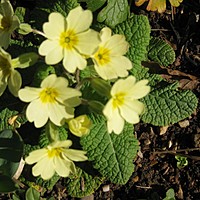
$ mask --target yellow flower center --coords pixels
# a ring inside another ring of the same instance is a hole
[[[56,100],[57,95],[58,97],[58,91],[57,93],[56,89],[52,88],[46,88],[42,90],[39,95],[40,99],[43,103],[54,103]]]
[[[124,99],[125,93],[122,92],[117,94],[113,97],[113,103],[112,101],[113,107],[114,109],[124,104]]]
[[[72,50],[78,42],[78,38],[76,33],[75,35],[75,32],[72,30],[67,30],[66,32],[62,32],[60,36],[60,45],[64,48],[69,49],[67,50]]]
[[[49,149],[48,152],[48,156],[49,158],[56,157],[60,157],[62,152],[62,149],[60,148],[56,148],[52,149]]]
[[[0,25],[0,29],[7,30],[10,28],[11,24],[9,19],[5,17],[4,16],[1,20]]]
[[[110,62],[110,50],[108,49],[103,47],[99,47],[98,51],[95,53],[94,57],[97,63],[102,66]]]

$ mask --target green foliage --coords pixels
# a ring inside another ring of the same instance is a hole
[[[149,81],[149,85],[152,87],[156,86],[157,84],[163,80],[163,79],[160,75],[156,74],[153,74],[148,71],[150,70],[144,67],[139,65],[136,65],[132,68],[131,73],[131,74],[135,76],[137,80],[147,79]]]
[[[26,13],[26,8],[22,7],[17,7],[15,10],[15,14],[19,19],[21,23],[24,22]]]
[[[93,12],[97,10],[103,6],[107,0],[97,0],[99,1],[95,0],[80,0],[80,2],[86,2],[87,4],[87,8]]]
[[[0,112],[0,131],[2,131],[6,129],[13,129],[13,126],[9,124],[9,119],[18,114],[18,112],[16,111],[12,111],[7,108],[6,108]]]
[[[166,193],[166,197],[162,200],[177,200],[175,198],[175,194],[173,189],[171,187]]]
[[[26,192],[25,196],[26,200],[40,200],[40,193],[36,190],[34,188],[30,187]]]
[[[164,126],[175,123],[182,120],[183,119],[190,116],[193,113],[197,106],[198,101],[196,97],[192,91],[186,90],[179,90],[177,89],[178,85],[177,83],[162,86],[162,83],[160,83],[158,88],[154,88],[150,93],[150,94],[143,98],[143,102],[145,103],[146,107],[145,113],[142,115],[142,119],[145,123],[149,123],[154,125],[157,126]]]
[[[96,190],[97,190],[100,185],[101,185],[102,181],[98,176],[93,176],[87,173],[81,169],[77,167],[76,170],[77,170],[75,174],[71,174],[67,180],[66,185],[67,183],[67,190],[69,195],[73,197],[76,197],[81,198],[87,196],[91,194]]]
[[[112,28],[113,28],[118,24],[126,20],[128,16],[129,12],[128,0],[107,0],[107,4],[99,13],[97,19],[100,22],[104,22],[106,25],[111,27]]]
[[[21,157],[23,153],[23,144],[22,140],[18,134],[17,133],[10,130],[5,130],[0,133],[0,192],[7,193],[7,192],[11,192],[17,189],[16,185],[11,178],[12,178],[16,171],[17,171]]]
[[[148,56],[150,60],[157,62],[161,65],[163,66],[167,66],[175,61],[175,53],[172,47],[164,41],[158,38],[151,38],[148,48]]]
[[[126,39],[129,43],[130,45],[129,50],[127,54],[127,56],[133,63],[133,68],[137,66],[138,64],[140,67],[142,61],[146,60],[147,48],[148,44],[149,46],[150,36],[150,27],[149,22],[147,17],[142,15],[136,15],[132,14],[130,18],[129,18],[125,21],[117,26],[116,27],[114,30],[115,33],[121,34],[125,35]]]
[[[112,183],[125,184],[130,177],[134,169],[133,160],[136,155],[137,151],[139,147],[139,143],[133,134],[133,126],[129,124],[126,124],[123,131],[120,135],[110,134],[107,131],[105,120],[102,118],[92,117],[93,121],[93,126],[91,129],[89,134],[81,138],[81,144],[83,147],[83,149],[87,151],[87,155],[89,160],[93,162],[93,167],[99,171],[103,177],[108,178]]]
[[[18,188],[17,186],[11,178],[11,177],[3,175],[0,174],[0,193],[7,193],[12,192],[18,189]]]
[[[37,65],[37,69],[34,75],[33,84],[35,87],[39,87],[42,81],[43,80],[48,76],[51,74],[55,74],[55,68],[52,66],[47,65],[43,63],[38,63]]]
[[[180,170],[181,169],[188,165],[188,162],[187,157],[182,156],[178,155],[176,156],[175,157],[176,161],[177,159],[177,166]]]

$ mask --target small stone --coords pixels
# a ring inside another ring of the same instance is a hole
[[[103,192],[109,192],[110,188],[110,186],[108,185],[104,185],[103,188]]]

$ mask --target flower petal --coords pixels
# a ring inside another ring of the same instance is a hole
[[[53,176],[55,172],[53,163],[53,159],[49,159],[48,157],[45,157],[37,163],[32,169],[32,172],[34,176],[42,175],[40,176],[45,180],[49,179]]]
[[[135,101],[125,100],[124,104],[120,106],[120,113],[123,118],[128,122],[132,124],[135,124],[139,122],[140,121],[138,113],[139,114],[141,114],[144,108],[144,107],[143,103],[140,102],[136,100]]]
[[[109,40],[110,40],[112,34],[112,30],[110,28],[106,27],[104,28],[100,31],[100,35],[101,41],[103,44],[107,42]]]
[[[43,28],[43,30],[45,34],[48,39],[59,39],[61,32],[64,32],[66,27],[66,20],[63,15],[59,13],[54,12],[49,15],[49,22],[44,23]]]
[[[76,46],[75,47],[81,54],[90,55],[92,55],[100,42],[100,40],[98,32],[95,31],[91,29],[88,30],[88,31],[81,33],[77,35],[78,37],[78,42]]]
[[[21,100],[25,102],[30,102],[38,98],[39,98],[39,93],[40,93],[42,89],[38,88],[29,87],[25,87],[25,88],[19,90],[18,95],[20,99]]]
[[[75,51],[77,50],[69,50],[65,49],[64,54],[63,64],[65,69],[69,72],[73,74],[78,67],[81,71],[82,70],[85,68],[87,64],[86,59],[77,52]]]
[[[1,12],[3,16],[9,19],[10,17],[11,19],[11,17],[14,13],[12,6],[10,2],[11,1],[5,0],[1,0]]]
[[[104,47],[109,49],[111,52],[110,51],[110,56],[118,56],[123,55],[127,52],[129,47],[129,43],[125,40],[125,36],[123,35],[116,34],[112,36],[108,42],[107,41]]]
[[[12,71],[9,78],[8,79],[8,87],[10,92],[16,97],[18,96],[18,92],[21,86],[22,82],[21,76],[19,72],[15,70],[12,70]]]
[[[55,83],[56,85],[57,78],[56,74],[52,74],[48,76],[41,82],[41,88],[50,88],[54,87]]]
[[[0,33],[0,46],[3,47],[5,48],[3,49],[7,49],[9,45],[11,36],[11,33],[10,33],[3,31],[1,32]]]
[[[66,157],[73,161],[86,161],[88,159],[86,155],[85,157],[86,151],[71,149],[64,149],[63,152]]]
[[[49,116],[47,115],[49,114],[47,104],[43,104],[40,100],[41,99],[39,99],[32,101],[28,106],[26,112],[27,119],[31,122],[34,122],[35,127],[38,128],[42,127],[43,126],[47,123],[48,119]]]
[[[37,149],[39,150],[35,150],[29,153],[29,156],[25,158],[26,163],[28,164],[32,164],[37,162],[47,156],[47,149]]]
[[[73,116],[66,112],[65,106],[56,102],[54,103],[49,103],[47,104],[49,115],[50,120],[55,124],[55,125],[60,126],[64,123],[64,119],[72,118]]]
[[[89,10],[83,10],[82,7],[79,6],[74,9],[70,11],[66,19],[67,21],[67,30],[72,30],[76,33],[82,32],[88,30],[92,22],[93,16],[92,17],[92,12]]]
[[[12,19],[12,23],[10,29],[9,27],[9,32],[13,33],[12,32],[19,27],[20,23],[20,22],[17,16],[15,14]]]
[[[148,80],[143,80],[136,82],[136,84],[132,87],[130,89],[130,95],[132,99],[138,99],[142,98],[147,95],[150,91],[150,86],[147,86],[148,82]]]
[[[111,95],[113,96],[118,93],[123,91],[124,92],[128,94],[129,94],[130,88],[134,87],[136,80],[137,79],[133,76],[130,76],[125,79],[121,79],[117,81],[116,81],[111,90]]]
[[[59,158],[61,157],[56,157],[58,158],[55,158],[54,162],[55,168],[55,170],[59,176],[64,177],[70,176],[69,175],[71,171],[71,163],[70,161],[66,161],[66,160]]]

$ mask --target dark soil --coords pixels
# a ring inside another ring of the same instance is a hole
[[[135,199],[150,199],[155,200],[163,199],[166,195],[166,191],[170,188],[174,188],[176,199],[195,200],[200,200],[200,108],[198,105],[196,112],[190,117],[184,121],[188,126],[182,125],[178,123],[168,127],[165,133],[161,134],[162,127],[156,127],[140,123],[135,128],[136,135],[141,145],[141,150],[135,162],[135,171],[131,178],[125,186],[110,185],[109,192],[104,193],[101,188],[94,194],[96,199],[112,199],[116,200]],[[192,79],[187,80],[191,83],[188,89],[192,89],[199,99],[200,95],[200,88],[199,84],[192,81],[193,78],[199,81],[200,75],[200,22],[199,18],[200,12],[200,0],[184,0],[181,6],[172,10],[168,3],[166,13],[161,14],[154,12],[149,12],[145,11],[145,5],[141,7],[132,7],[134,13],[147,15],[150,21],[152,30],[151,35],[164,39],[167,42],[173,47],[176,53],[176,61],[170,67],[172,74],[162,74],[166,77],[170,76],[170,79],[177,79],[177,76],[173,76],[173,71],[178,70],[179,81],[183,78],[179,74],[183,72],[187,76],[193,75]],[[177,162],[174,155],[187,156],[188,161],[188,165],[181,169],[177,168]]]

